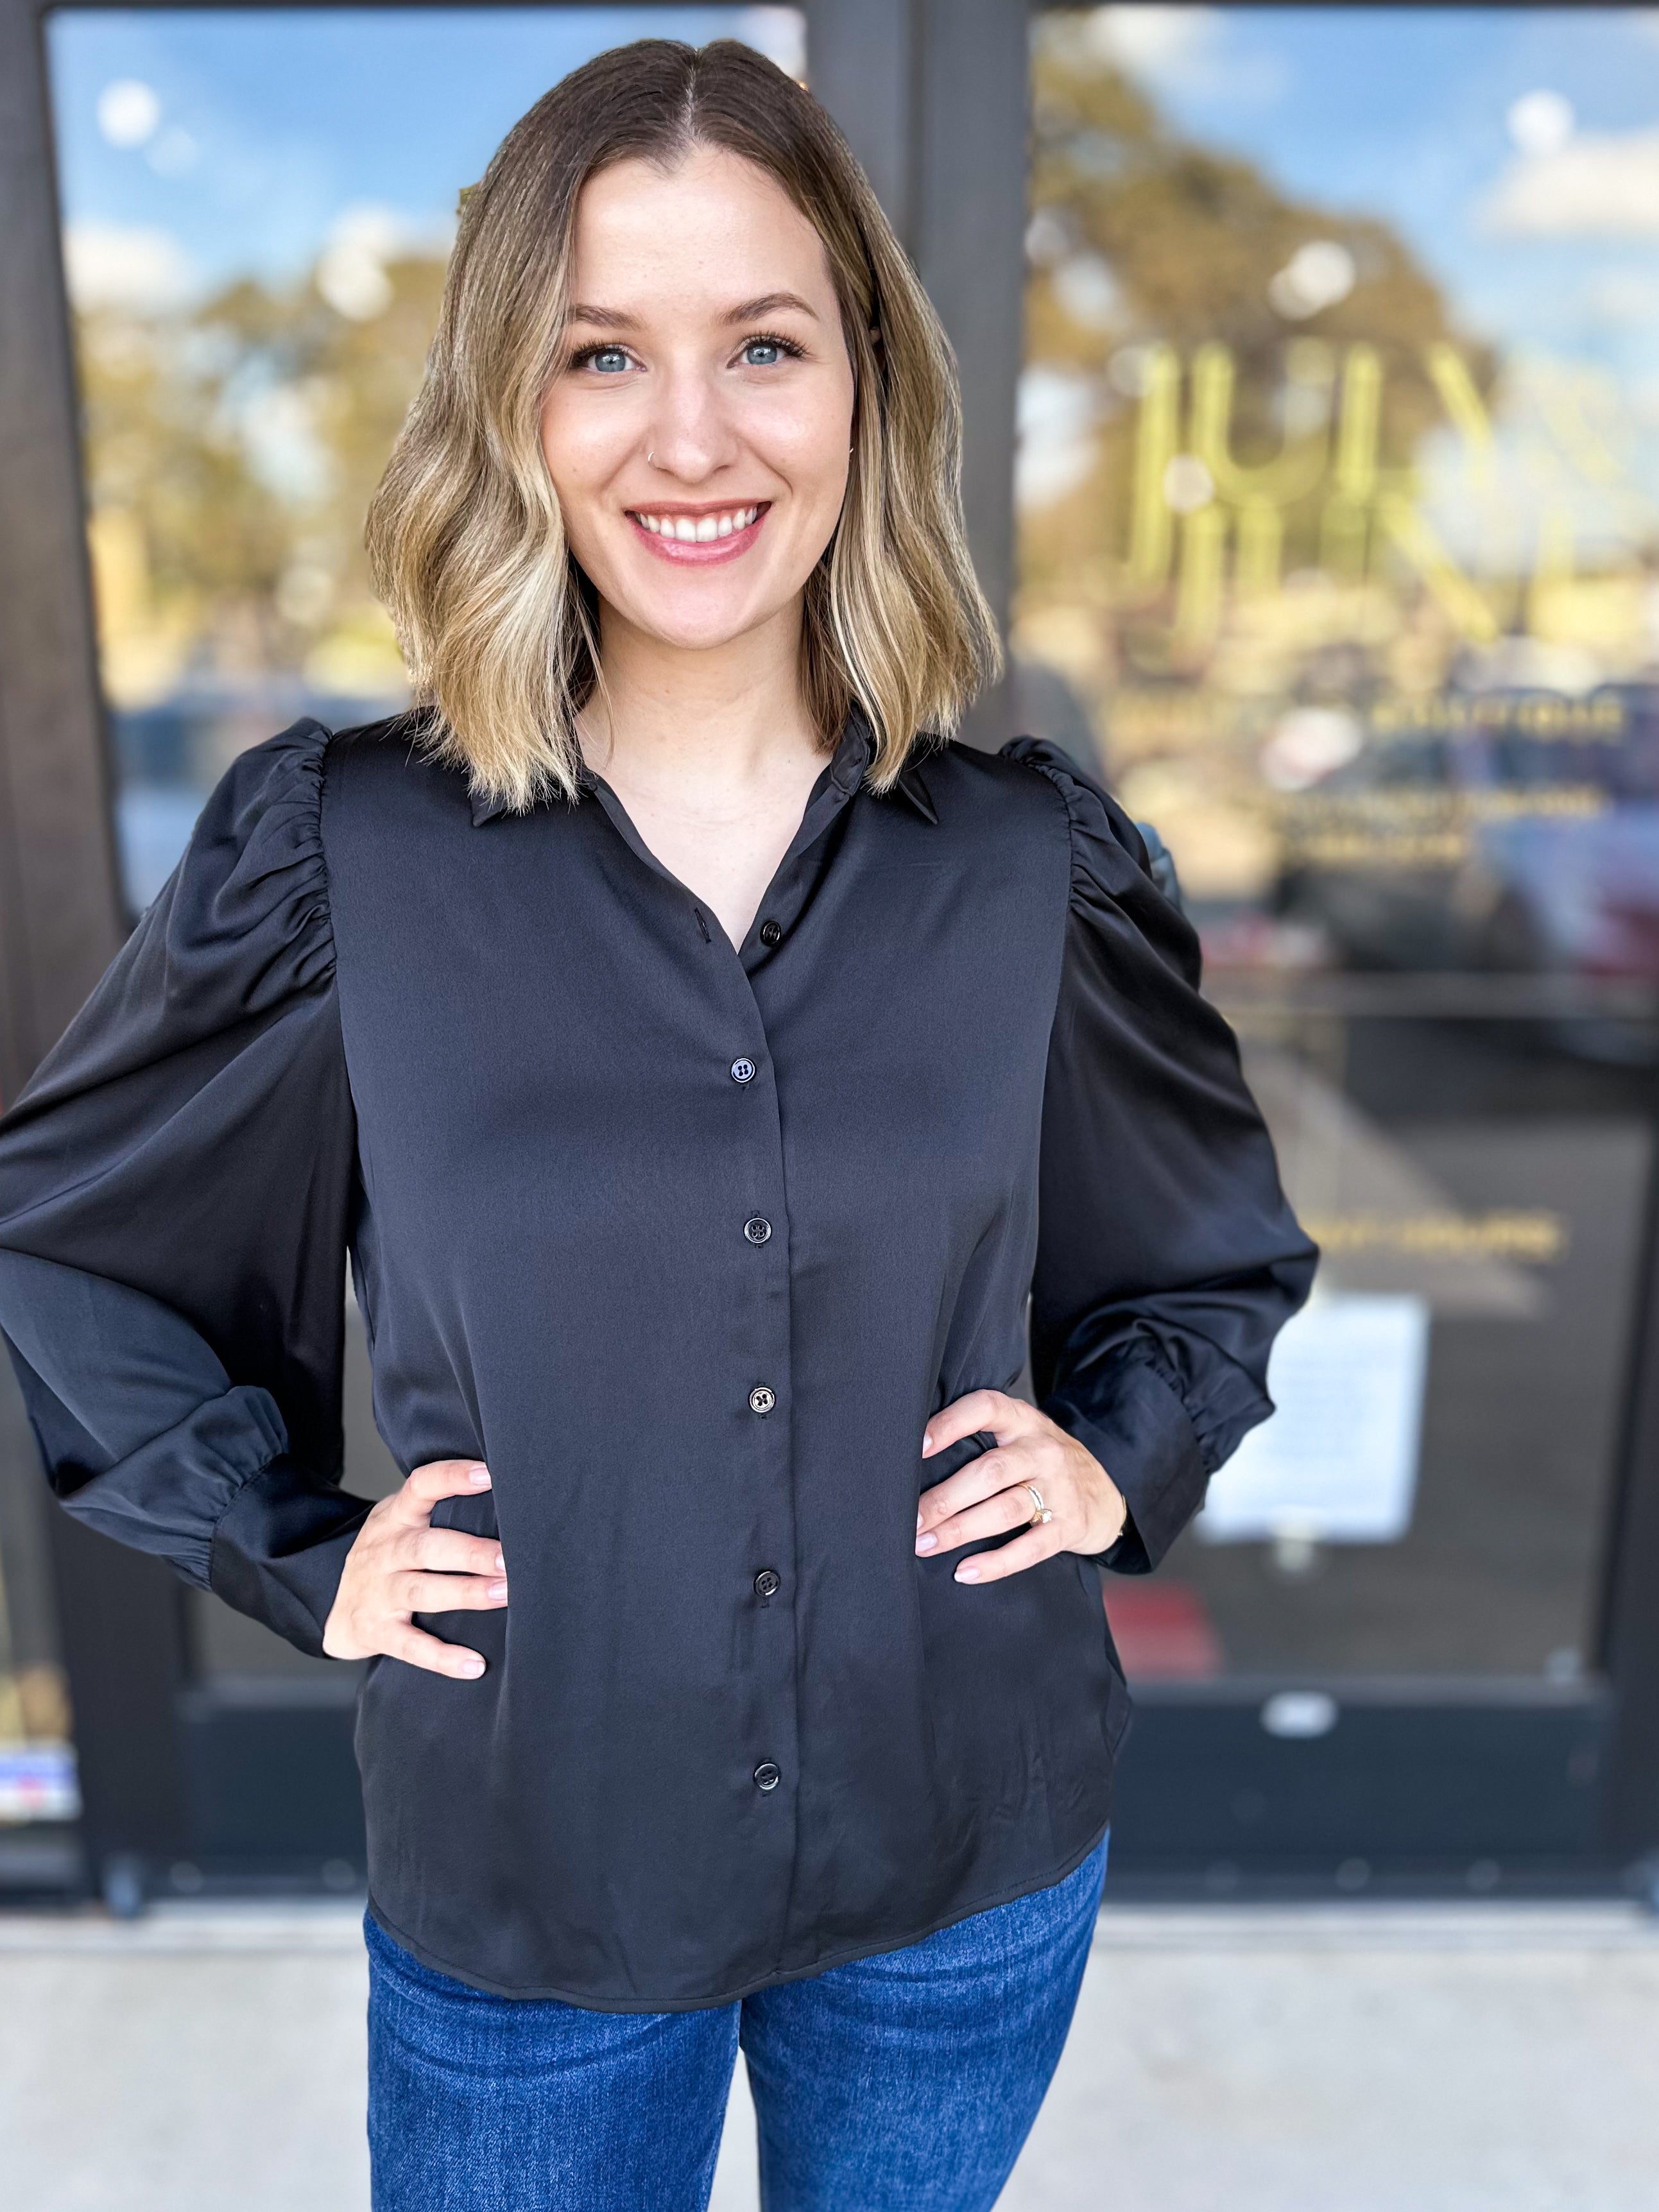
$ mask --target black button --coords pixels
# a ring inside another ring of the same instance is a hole
[[[730,1072],[732,1079],[739,1085],[745,1085],[753,1079],[757,1071],[755,1063],[748,1058],[741,1057],[731,1062]]]
[[[758,1597],[763,1601],[769,1601],[776,1595],[781,1586],[781,1578],[774,1570],[767,1569],[759,1572],[754,1578],[754,1589]]]
[[[768,1759],[757,1765],[754,1770],[753,1778],[758,1789],[763,1792],[769,1792],[777,1787],[781,1778],[780,1767]]]
[[[757,1385],[749,1395],[748,1402],[750,1411],[758,1415],[767,1415],[775,1407],[776,1401],[775,1394],[769,1386]]]
[[[748,1219],[744,1225],[744,1235],[753,1245],[760,1246],[769,1240],[772,1233],[771,1224],[763,1217],[757,1215]]]
[[[768,920],[760,926],[759,936],[761,943],[769,949],[775,948],[782,941],[783,933],[781,927],[775,921]]]

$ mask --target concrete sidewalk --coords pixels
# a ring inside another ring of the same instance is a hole
[[[1659,2200],[1659,1923],[1633,1906],[1109,1909],[1102,1920],[1071,2043],[1043,2113],[1002,2203],[1006,2212],[1648,2212]],[[363,1966],[355,1907],[161,1907],[137,1923],[24,1915],[0,1917],[0,2202],[14,2212],[365,2212],[368,2179],[362,2142]],[[753,2212],[753,2128],[740,2070],[717,2179],[714,2212]]]

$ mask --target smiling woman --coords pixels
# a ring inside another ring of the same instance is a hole
[[[703,627],[804,594],[801,653],[808,712],[821,738],[833,738],[856,702],[876,738],[875,787],[890,786],[917,730],[952,728],[998,658],[994,629],[973,574],[959,519],[959,416],[947,342],[903,252],[830,120],[798,87],[787,102],[758,85],[781,74],[732,41],[705,48],[693,112],[662,98],[676,48],[645,41],[573,72],[509,132],[478,188],[467,195],[428,371],[369,515],[370,552],[441,757],[465,765],[477,787],[521,811],[545,790],[574,790],[578,725],[596,686],[598,600],[621,612],[648,586],[650,552],[717,572],[671,616],[690,643]],[[695,525],[762,507],[715,562],[668,556]],[[596,282],[621,256],[635,276],[626,299]]]
[[[1158,890],[1134,825],[1063,755],[1025,738],[989,756],[951,741],[950,725],[995,656],[958,511],[957,391],[940,329],[846,144],[797,83],[744,48],[647,42],[578,70],[514,130],[467,206],[427,379],[374,505],[372,542],[422,695],[416,712],[337,734],[305,720],[241,757],[210,801],[182,865],[0,1133],[0,1314],[59,1493],[83,1522],[150,1551],[314,1656],[368,1663],[356,1729],[370,1859],[370,2131],[378,2212],[704,2212],[736,2050],[747,2051],[769,2212],[989,2212],[1058,2062],[1090,1942],[1127,1697],[1102,1613],[1097,1568],[1150,1569],[1267,1401],[1267,1350],[1312,1272],[1226,1027],[1200,995],[1192,933]],[[398,1490],[372,1505],[340,1489],[340,1280],[349,1254]],[[1029,1357],[1039,1403],[1011,1395]]]
[[[542,409],[541,442],[576,572],[597,599],[599,651],[592,690],[576,718],[585,757],[604,769],[654,854],[681,878],[700,888],[732,940],[740,944],[847,710],[848,659],[804,616],[814,574],[825,563],[834,600],[834,544],[848,492],[857,389],[843,316],[820,234],[777,182],[750,161],[721,148],[697,147],[668,166],[630,157],[598,173],[580,195],[573,241],[568,334]],[[664,695],[664,655],[723,649],[726,665],[743,661],[748,687],[761,690],[776,658],[803,662],[803,694],[784,728],[769,732],[769,775],[741,801],[753,832],[742,854],[728,835],[714,863],[671,774],[664,788],[659,743],[645,741],[638,698]],[[884,720],[918,711],[890,696]],[[865,710],[877,728],[884,710],[873,698]]]

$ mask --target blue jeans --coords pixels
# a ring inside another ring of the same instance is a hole
[[[716,2008],[662,2014],[603,2014],[552,2001],[497,1998],[424,1967],[369,1920],[369,2119],[374,2212],[702,2212],[708,2203],[737,2049],[745,2055],[757,2121],[764,2212],[985,2212],[997,2198],[1035,2118],[1066,2040],[1090,1947],[1107,1857],[1105,1841],[1060,1884],[972,1917],[896,1952],[870,1957]]]

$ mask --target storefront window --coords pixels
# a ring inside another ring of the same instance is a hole
[[[67,276],[74,313],[101,671],[116,748],[119,845],[127,899],[135,912],[150,901],[178,857],[205,793],[233,755],[304,713],[342,726],[395,711],[407,698],[390,626],[370,591],[361,543],[364,509],[417,380],[434,325],[458,198],[514,119],[567,70],[600,50],[643,36],[740,37],[803,73],[803,18],[790,7],[536,7],[69,10],[47,19]]]
[[[1649,1204],[1659,1061],[1659,17],[1644,9],[1144,6],[1055,10],[1036,18],[1026,366],[1022,386],[1016,644],[1025,690],[1170,846],[1206,951],[1207,990],[1235,1022],[1295,1200],[1325,1253],[1314,1304],[1285,1336],[1272,1380],[1282,1411],[1224,1473],[1163,1577],[1109,1596],[1131,1670],[1152,1680],[1307,1674],[1578,1679],[1594,1666],[1598,1579]]]
[[[644,36],[742,39],[804,75],[804,18],[789,7],[83,9],[48,18],[48,48],[77,372],[101,678],[113,738],[118,848],[127,902],[135,915],[153,899],[179,857],[205,794],[234,755],[304,714],[343,727],[398,710],[408,696],[392,629],[372,593],[362,547],[364,510],[419,377],[434,324],[458,201],[512,123],[563,74],[598,52]],[[194,1672],[219,1684],[300,1675],[349,1697],[348,1672],[306,1657],[214,1597],[184,1596]],[[10,1673],[0,1616],[0,1820],[7,1817],[7,1729],[27,1747],[13,1799],[51,1784],[59,1677],[26,1656]],[[348,1299],[345,1483],[360,1496],[382,1496],[399,1478],[374,1425],[363,1324]],[[39,1490],[38,1468],[25,1440],[16,1464]],[[0,1545],[13,1545],[0,1486]]]

